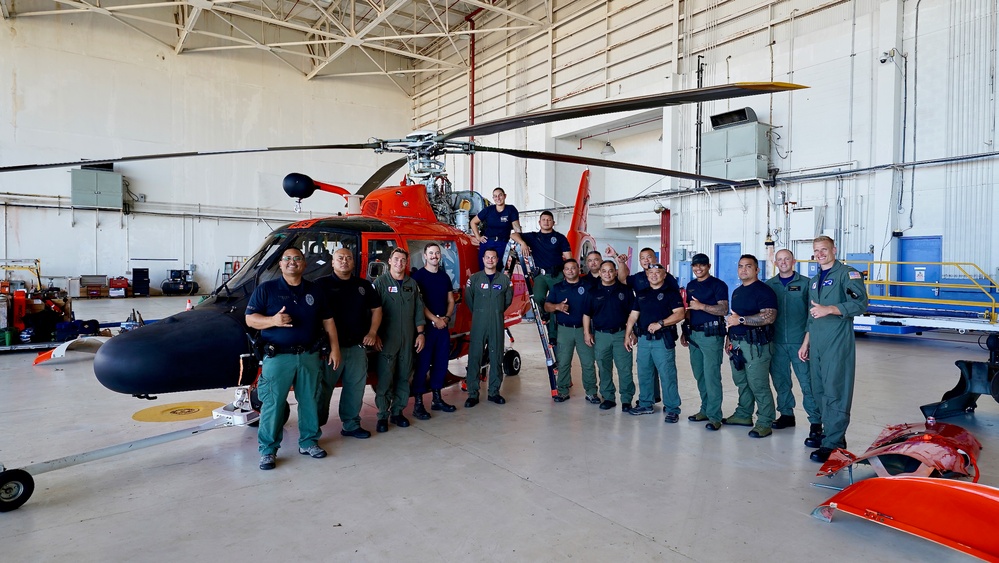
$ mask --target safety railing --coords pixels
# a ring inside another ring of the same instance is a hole
[[[999,286],[991,276],[976,264],[964,262],[913,262],[891,261],[843,261],[864,273],[869,297],[869,313],[887,309],[893,313],[904,314],[976,317],[991,323],[999,322],[999,302],[996,298]],[[916,281],[898,279],[909,266],[914,270]],[[949,291],[970,294],[963,298],[947,298],[940,295]],[[931,296],[900,295],[904,293],[920,293],[915,288],[930,290]],[[940,279],[925,279],[927,270],[934,269],[930,277],[935,277],[935,271],[941,271]],[[920,268],[924,279],[918,281]],[[948,275],[941,274],[947,267]]]

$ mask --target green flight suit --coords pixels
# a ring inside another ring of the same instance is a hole
[[[379,330],[382,346],[377,362],[378,381],[375,389],[379,420],[387,419],[389,415],[400,415],[407,404],[410,393],[410,382],[414,367],[416,328],[425,326],[424,305],[418,284],[407,275],[402,281],[395,280],[388,272],[376,279],[374,286],[382,301],[383,316]]]
[[[505,347],[504,342],[504,312],[511,305],[513,294],[510,278],[498,270],[491,280],[483,270],[469,276],[464,293],[465,302],[472,314],[466,381],[469,398],[479,398],[479,374],[484,348],[488,344],[489,354],[489,373],[488,396],[498,395],[503,378],[502,360]]]
[[[792,367],[801,389],[803,406],[810,423],[820,423],[819,411],[812,394],[808,362],[800,359],[798,354],[805,335],[810,305],[808,296],[811,279],[794,271],[791,280],[785,287],[777,274],[765,282],[776,293],[778,300],[777,316],[774,325],[773,353],[770,366],[770,374],[777,397],[777,411],[782,415],[793,416],[793,411],[796,404],[791,376]]]
[[[853,317],[865,313],[868,303],[868,297],[862,274],[836,259],[823,280],[821,273],[813,278],[809,290],[809,299],[820,305],[832,305],[838,308],[841,315],[828,315],[821,318],[808,317],[809,353],[813,396],[818,406],[825,436],[820,446],[828,448],[842,448],[846,446],[845,434],[849,424],[855,380],[856,359]]]

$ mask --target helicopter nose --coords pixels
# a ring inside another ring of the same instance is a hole
[[[100,383],[109,389],[123,394],[142,395],[230,387],[238,384],[239,376],[240,355],[249,349],[241,314],[229,314],[211,309],[195,310],[183,312],[112,338],[99,349],[94,361],[94,371]]]

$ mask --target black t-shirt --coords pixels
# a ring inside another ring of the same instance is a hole
[[[325,297],[325,293],[313,282],[303,279],[298,286],[289,286],[283,276],[263,283],[256,288],[247,305],[245,315],[260,314],[272,317],[282,309],[292,317],[292,327],[271,327],[261,331],[261,335],[266,342],[281,346],[310,346],[318,341],[322,320],[333,317],[329,302]]]
[[[592,286],[579,279],[574,285],[564,280],[554,285],[550,290],[546,299],[547,303],[559,304],[566,300],[570,308],[568,314],[556,310],[555,317],[558,324],[577,327],[582,326],[582,317],[589,305],[589,292]]]
[[[433,314],[442,317],[447,314],[448,302],[448,294],[452,289],[451,277],[441,267],[435,272],[431,272],[425,268],[420,268],[412,273],[411,278],[415,280],[420,288],[425,307]]]
[[[628,286],[632,288],[636,294],[650,287],[650,283],[644,270],[637,273],[629,275],[626,280]],[[663,286],[669,289],[673,289],[679,292],[679,285],[677,280],[672,274],[667,271],[665,274],[664,282]]]
[[[633,306],[634,295],[630,288],[615,280],[614,284],[607,286],[601,284],[591,288],[590,305],[586,314],[591,317],[591,329],[597,331],[614,330],[624,328]]]
[[[686,296],[689,304],[692,298],[696,298],[701,303],[705,305],[716,305],[721,301],[728,301],[728,288],[725,282],[713,276],[709,276],[707,279],[700,283],[696,278],[687,283],[686,289]],[[690,309],[690,323],[695,327],[718,320],[718,316],[703,311]]]
[[[763,309],[777,309],[778,305],[776,293],[762,281],[756,280],[748,286],[741,285],[733,291],[731,308],[734,313],[744,317],[758,314]],[[729,330],[730,337],[743,337],[753,328],[745,325],[734,325]]]
[[[332,305],[333,309],[333,316],[337,329],[339,345],[344,348],[361,344],[365,335],[369,332],[371,325],[371,310],[381,307],[381,300],[377,292],[369,282],[353,275],[348,280],[343,280],[335,275],[319,278],[316,283]]]
[[[678,291],[667,287],[665,283],[657,289],[650,287],[637,293],[632,309],[639,312],[639,318],[635,326],[634,332],[638,335],[646,335],[646,328],[651,324],[665,319],[672,315],[674,309],[683,307],[682,299]],[[657,338],[661,335],[666,339],[669,348],[675,340],[672,331],[667,327],[656,332],[652,337]]]
[[[563,234],[553,231],[549,233],[536,232],[522,233],[521,236],[529,246],[536,266],[544,270],[548,274],[554,276],[558,274],[562,268],[564,252],[571,252],[571,248],[567,239]]]

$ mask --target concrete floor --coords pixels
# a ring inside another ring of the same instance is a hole
[[[684,349],[677,354],[683,413],[680,424],[663,424],[662,415],[636,417],[586,404],[575,365],[573,400],[559,405],[551,401],[542,357],[530,325],[513,329],[525,364],[521,375],[504,382],[505,406],[485,402],[470,410],[463,409],[365,440],[340,437],[338,420],[327,425],[321,443],[331,454],[320,461],[296,454],[294,422],[290,423],[276,471],[259,471],[254,429],[226,428],[136,452],[39,475],[34,496],[18,510],[0,515],[0,558],[4,561],[134,561],[252,559],[352,561],[552,561],[664,560],[673,561],[936,561],[968,559],[954,550],[839,512],[831,524],[810,517],[811,510],[834,493],[810,483],[846,484],[845,478],[819,479],[802,443],[809,429],[799,406],[799,425],[762,440],[748,438],[744,427],[726,427],[714,434],[684,418],[698,409],[697,393]],[[0,355],[0,460],[8,469],[191,426],[198,422],[140,423],[130,417],[152,403],[106,391],[93,377],[91,356],[73,352],[65,360],[32,367],[33,353]],[[849,442],[853,451],[862,453],[886,424],[922,421],[918,406],[936,400],[958,380],[954,360],[988,358],[971,337],[928,336],[907,338],[868,337],[858,340],[859,372]],[[946,420],[966,426],[985,445],[980,462],[983,484],[999,484],[999,404],[983,396],[977,414]],[[75,301],[78,318],[123,319],[134,306],[148,319],[182,310],[187,298]],[[160,397],[158,404],[200,400],[231,401],[229,391],[203,391]],[[374,431],[373,392],[367,391],[362,417],[364,427]],[[734,410],[735,392],[725,365],[725,414]],[[463,393],[455,387],[444,392],[451,403],[463,403]],[[856,471],[858,478],[873,474],[864,466]]]

